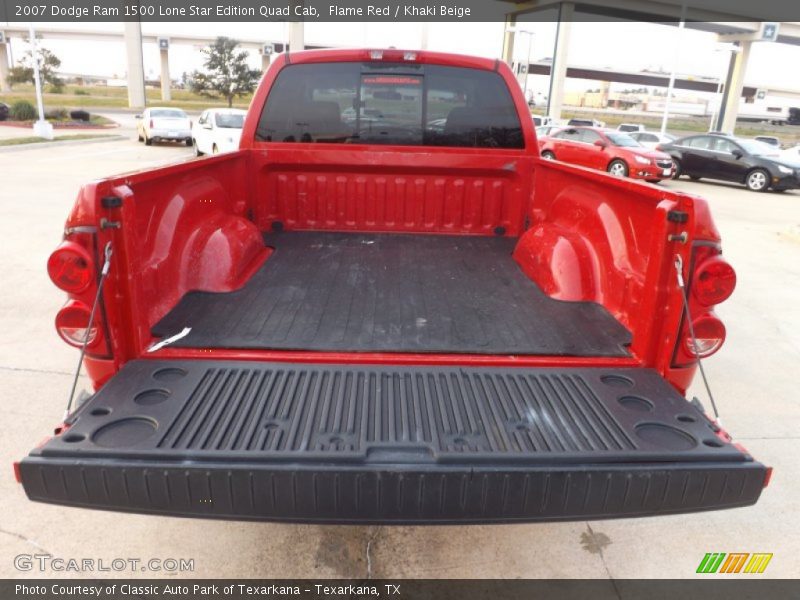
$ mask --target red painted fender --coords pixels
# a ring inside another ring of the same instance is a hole
[[[529,278],[537,283],[545,293],[554,298],[573,301],[594,299],[597,294],[596,281],[597,257],[591,247],[581,237],[558,225],[541,224],[527,231],[520,239],[512,256]]]

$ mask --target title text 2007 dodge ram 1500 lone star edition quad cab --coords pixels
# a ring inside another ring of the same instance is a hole
[[[97,392],[79,406],[49,438],[15,466],[30,499],[75,506],[171,515],[295,521],[385,523],[504,522],[653,515],[743,506],[756,502],[770,472],[684,397],[698,360],[720,348],[726,331],[712,309],[732,293],[736,274],[720,255],[720,240],[703,199],[540,158],[528,107],[511,71],[500,61],[427,52],[330,50],[283,54],[272,64],[252,102],[238,152],[110,178],[83,186],[48,268],[53,281],[70,296],[55,320],[61,338],[75,346],[88,339],[84,364]],[[685,281],[690,319],[685,317],[681,281]]]

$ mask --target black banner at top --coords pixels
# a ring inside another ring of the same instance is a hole
[[[557,0],[526,2],[519,0],[0,0],[0,22],[64,22],[68,23],[137,21],[170,22],[260,22],[283,21],[326,22],[412,22],[505,21],[510,14],[527,21],[553,21],[557,20],[590,21],[624,20],[658,22],[675,22],[683,18],[690,21],[723,23],[752,22],[782,22],[800,20],[800,3],[795,0],[637,0],[583,0],[576,2],[561,2]]]

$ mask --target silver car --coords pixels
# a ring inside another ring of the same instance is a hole
[[[185,111],[175,108],[152,107],[144,110],[142,114],[136,116],[139,121],[137,125],[138,141],[142,141],[149,146],[154,142],[169,141],[182,141],[188,146],[192,146],[192,123]]]

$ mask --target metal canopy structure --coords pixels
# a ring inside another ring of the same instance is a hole
[[[743,0],[580,0],[569,2],[562,0],[494,0],[508,6],[508,15],[521,15],[557,9],[559,5],[571,3],[576,21],[608,21],[617,20],[626,21],[657,22],[669,25],[677,25],[685,6],[686,27],[719,34],[739,34],[757,31],[763,21],[781,21],[790,14],[798,12],[788,10],[786,0],[761,0],[757,3]],[[795,35],[796,31],[779,32],[780,42],[800,44]]]
[[[651,86],[656,87],[666,87],[669,79],[669,73],[665,73],[642,71],[625,71],[600,67],[568,66],[566,76],[572,78]],[[674,87],[687,90],[705,92],[716,92],[721,82],[718,78],[700,78],[688,75],[676,75]],[[549,75],[551,71],[551,63],[547,61],[537,61],[528,64],[528,75]],[[755,95],[757,88],[753,86],[744,86],[742,96],[751,96]],[[796,94],[800,97],[800,89]]]
[[[560,0],[495,0],[508,5],[503,47],[503,57],[510,65],[513,59],[514,28],[520,19],[548,11],[551,18],[557,10],[557,30],[552,67],[535,63],[528,66],[528,73],[550,74],[550,93],[548,99],[548,116],[558,119],[561,113],[565,78],[570,76],[604,80],[601,69],[569,69],[567,62],[569,35],[572,21],[638,21],[677,26],[716,34],[718,41],[736,44],[736,52],[732,53],[723,91],[722,107],[718,116],[717,130],[733,133],[739,108],[739,97],[753,94],[754,90],[743,85],[752,42],[767,41],[800,46],[800,23],[781,21],[788,13],[785,0],[761,0],[757,3],[726,0],[582,0],[575,2]],[[626,78],[605,79],[650,85],[664,85],[653,80],[649,83],[645,74],[637,74]],[[675,79],[675,87],[711,91],[702,83]]]

